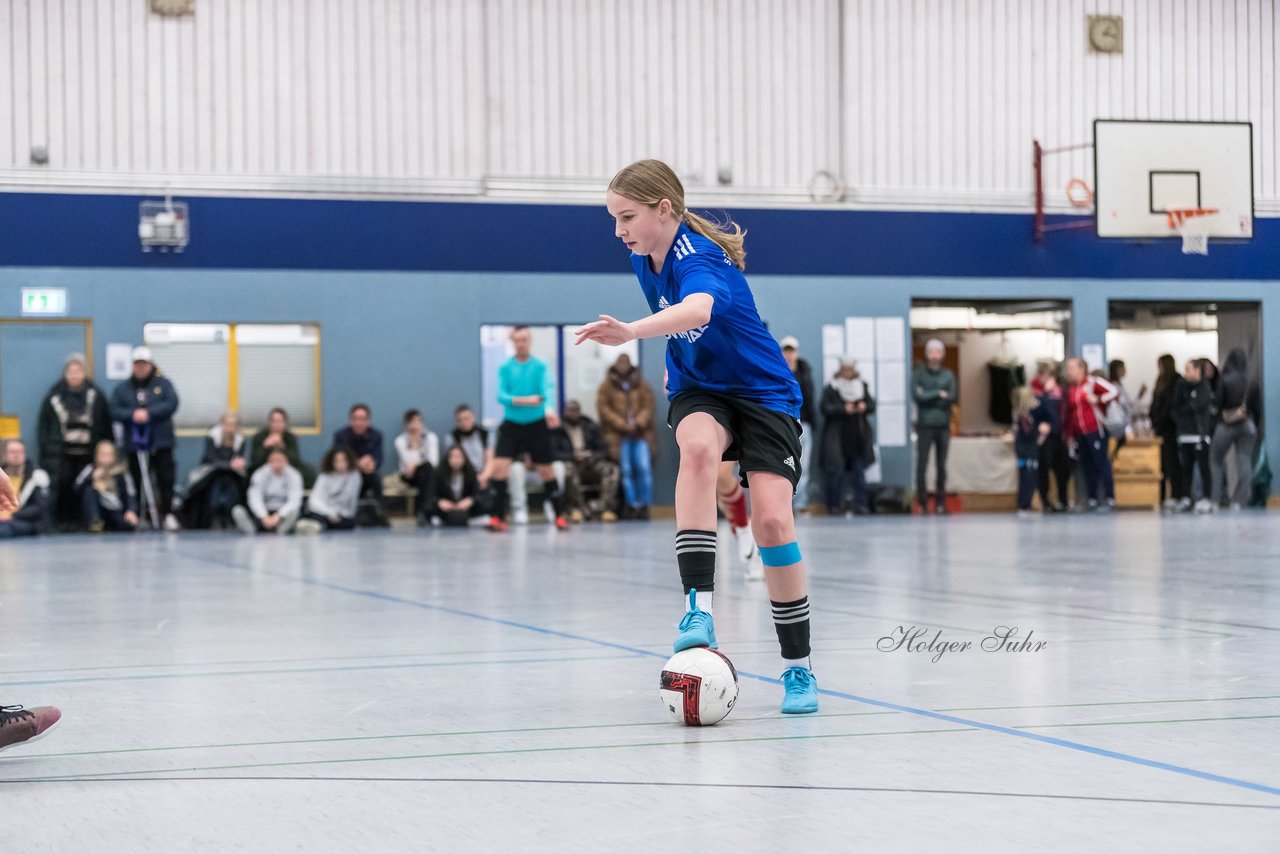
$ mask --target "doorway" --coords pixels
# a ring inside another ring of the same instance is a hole
[[[83,353],[90,378],[94,372],[92,320],[86,319],[11,319],[0,319],[0,414],[0,438],[11,438],[17,434],[27,446],[28,456],[34,460],[37,455],[37,433],[39,410],[45,396],[60,377],[67,358],[74,353]]]

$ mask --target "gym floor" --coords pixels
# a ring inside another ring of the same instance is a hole
[[[722,725],[695,730],[672,723],[658,701],[657,678],[682,610],[670,521],[581,527],[562,535],[540,524],[510,532],[397,530],[282,539],[216,534],[52,538],[0,545],[0,702],[60,706],[65,718],[47,740],[0,754],[1,837],[12,851],[176,851],[209,844],[220,849],[610,851],[702,847],[739,851],[824,850],[1177,850],[1273,851],[1280,826],[1280,572],[1280,522],[1274,514],[1244,513],[1205,517],[1129,514],[1020,520],[1003,516],[802,520],[799,539],[810,567],[820,714],[781,717],[780,665],[764,585],[746,580],[724,532],[715,609],[718,639],[741,674],[740,702]]]

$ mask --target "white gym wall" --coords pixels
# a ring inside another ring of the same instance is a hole
[[[144,0],[0,0],[0,46],[11,55],[0,88],[0,186],[153,187],[165,175],[176,189],[485,195],[502,198],[598,198],[600,180],[636,156],[667,157],[687,177],[694,197],[806,203],[814,176],[824,170],[845,179],[852,204],[1024,210],[1031,206],[1030,140],[1053,146],[1089,142],[1094,117],[1255,122],[1255,186],[1259,215],[1280,214],[1280,151],[1277,147],[1277,8],[1273,0],[1036,0],[923,0],[909,5],[891,0],[413,0],[196,0],[195,16],[175,19],[151,15]],[[1092,154],[1082,151],[1048,159],[1048,207],[1064,207],[1062,188],[1071,176],[1092,181]],[[1087,14],[1123,15],[1123,53],[1091,53],[1086,34]],[[31,165],[32,147],[48,149],[48,166]]]

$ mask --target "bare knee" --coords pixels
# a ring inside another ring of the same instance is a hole
[[[762,547],[772,547],[786,544],[795,540],[794,524],[788,508],[784,510],[775,510],[753,513],[752,526],[754,536],[758,545]]]
[[[721,452],[712,442],[699,439],[695,439],[680,446],[680,471],[696,477],[714,477],[717,473],[720,460]]]

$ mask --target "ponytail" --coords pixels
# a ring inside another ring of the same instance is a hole
[[[725,253],[735,267],[740,270],[745,270],[745,258],[746,254],[744,246],[746,232],[738,225],[730,220],[722,224],[709,219],[689,210],[685,210],[682,219],[691,230],[715,242]]]
[[[719,223],[688,210],[685,206],[684,188],[673,170],[663,162],[650,159],[635,162],[618,172],[610,182],[609,189],[630,200],[654,208],[665,198],[670,202],[674,213],[694,232],[716,243],[724,252],[734,266],[740,270],[745,270],[745,230],[731,221]]]

